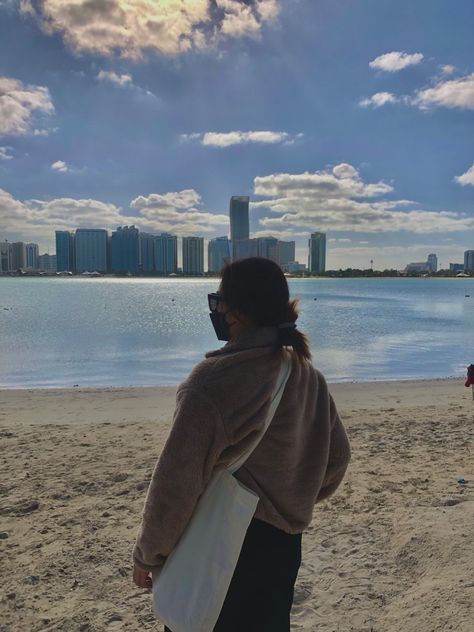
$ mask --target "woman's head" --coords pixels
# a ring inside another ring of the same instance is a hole
[[[291,325],[298,319],[297,300],[290,300],[287,281],[280,267],[271,260],[258,257],[253,257],[239,260],[225,266],[221,272],[221,280],[219,291],[228,310],[249,325],[257,327],[270,326],[276,327],[287,324],[291,326],[278,328],[278,347],[291,346],[301,360],[311,358],[307,337]]]

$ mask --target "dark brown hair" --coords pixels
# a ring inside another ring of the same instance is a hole
[[[257,326],[277,326],[283,323],[295,323],[298,317],[297,299],[290,300],[287,281],[281,269],[276,263],[269,259],[258,257],[252,257],[239,260],[227,265],[222,269],[220,290],[229,309],[236,309],[252,319]],[[278,329],[277,347],[291,346],[301,362],[311,359],[308,339],[303,333],[294,328]]]

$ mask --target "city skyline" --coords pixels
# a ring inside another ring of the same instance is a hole
[[[254,236],[296,241],[296,260],[306,261],[308,234],[316,230],[328,234],[328,268],[361,267],[396,268],[436,251],[441,262],[452,261],[474,244],[474,156],[472,148],[474,81],[472,29],[474,16],[472,1],[458,0],[455,11],[442,0],[360,2],[345,5],[343,12],[332,0],[225,2],[217,12],[206,9],[206,29],[189,3],[169,30],[168,3],[127,4],[125,38],[111,37],[111,22],[92,4],[78,25],[58,0],[46,18],[45,4],[13,1],[0,4],[0,232],[4,240],[38,242],[42,251],[53,250],[53,229],[104,228],[110,231],[121,225],[135,225],[142,232],[169,232],[212,239],[222,235],[227,221],[228,191],[250,197],[250,230]],[[166,26],[167,38],[157,38],[154,31],[138,32],[136,24],[150,24],[158,20]],[[97,38],[93,25],[99,20],[109,38]]]
[[[193,276],[219,272],[226,263],[232,261],[231,241],[225,236],[214,238],[207,242],[199,236],[186,236],[181,239],[181,250],[178,246],[178,236],[167,233],[158,234],[142,233],[134,225],[117,227],[109,236],[107,229],[77,229],[73,231],[56,231],[56,252],[53,256],[48,253],[39,254],[38,243],[0,241],[0,274],[25,270],[42,270],[50,272],[91,273],[109,274],[113,273],[139,275],[153,274],[166,275],[178,273]],[[275,238],[249,238],[238,241],[237,259],[256,256],[270,258],[281,266],[285,272],[294,273],[306,272],[311,275],[324,274],[327,270],[338,271],[326,265],[327,256],[326,233],[316,232],[309,235],[307,258],[307,264],[295,261],[295,242],[280,241]],[[436,253],[429,253],[423,262],[408,262],[403,267],[383,269],[401,273],[420,272],[435,273],[439,271],[462,272],[474,272],[474,249],[468,249],[458,256],[458,261],[440,262]],[[375,269],[371,260],[369,268],[358,268],[362,270],[383,271]],[[76,232],[79,233],[79,249],[76,245]],[[357,270],[356,265],[345,268]],[[182,255],[178,261],[178,251]]]
[[[232,196],[230,200],[229,215],[230,233],[236,237],[234,243],[225,236],[208,240],[206,254],[204,238],[197,236],[183,236],[181,240],[181,266],[178,266],[178,237],[169,233],[154,234],[140,232],[134,225],[117,227],[110,235],[105,228],[77,228],[73,231],[55,230],[56,254],[50,257],[49,253],[38,258],[38,245],[32,243],[0,241],[0,273],[40,269],[35,265],[29,265],[29,261],[43,260],[47,262],[47,270],[52,272],[53,257],[57,271],[78,274],[94,272],[101,274],[113,273],[138,275],[150,273],[168,275],[180,271],[185,275],[202,275],[206,272],[218,273],[224,265],[232,260],[253,256],[270,258],[288,272],[303,271],[307,268],[295,260],[295,241],[281,241],[273,237],[250,238],[248,210],[248,197]],[[321,270],[325,268],[325,248]],[[235,202],[239,212],[235,214]]]

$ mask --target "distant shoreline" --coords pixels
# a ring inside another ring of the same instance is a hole
[[[99,393],[103,392],[150,391],[162,390],[164,393],[170,390],[176,390],[179,384],[169,385],[161,385],[146,384],[142,385],[84,385],[59,387],[57,386],[4,386],[0,385],[0,395],[4,394],[24,392],[32,394],[46,392],[52,394]],[[395,387],[402,385],[417,385],[422,386],[423,384],[464,382],[467,378],[463,375],[457,376],[450,376],[419,378],[372,378],[365,380],[343,380],[343,381],[327,379],[327,383],[332,387],[341,388],[345,386],[351,386],[356,387],[363,386],[369,388],[376,386],[383,385]]]
[[[97,276],[68,275],[54,274],[33,275],[0,275],[0,279],[59,279],[104,280],[159,280],[176,281],[185,280],[204,281],[219,280],[221,276],[203,276],[195,275],[186,276],[180,275],[175,277],[165,276],[146,276],[142,275],[126,276],[119,276],[106,274]],[[466,276],[460,277],[448,275],[430,276],[401,275],[397,276],[369,275],[317,276],[295,276],[286,274],[286,278],[293,280],[329,280],[352,279],[391,280],[435,280],[442,279],[465,280],[473,280],[474,276]]]

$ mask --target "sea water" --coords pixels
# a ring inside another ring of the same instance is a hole
[[[216,338],[208,315],[207,294],[218,289],[218,279],[48,278],[5,278],[0,278],[0,387],[19,388],[89,386],[172,385],[181,382],[207,351],[223,346]],[[300,301],[299,329],[310,337],[314,364],[331,381],[355,381],[433,378],[465,375],[467,365],[474,362],[474,279],[401,278],[391,279],[289,279],[290,293]]]

